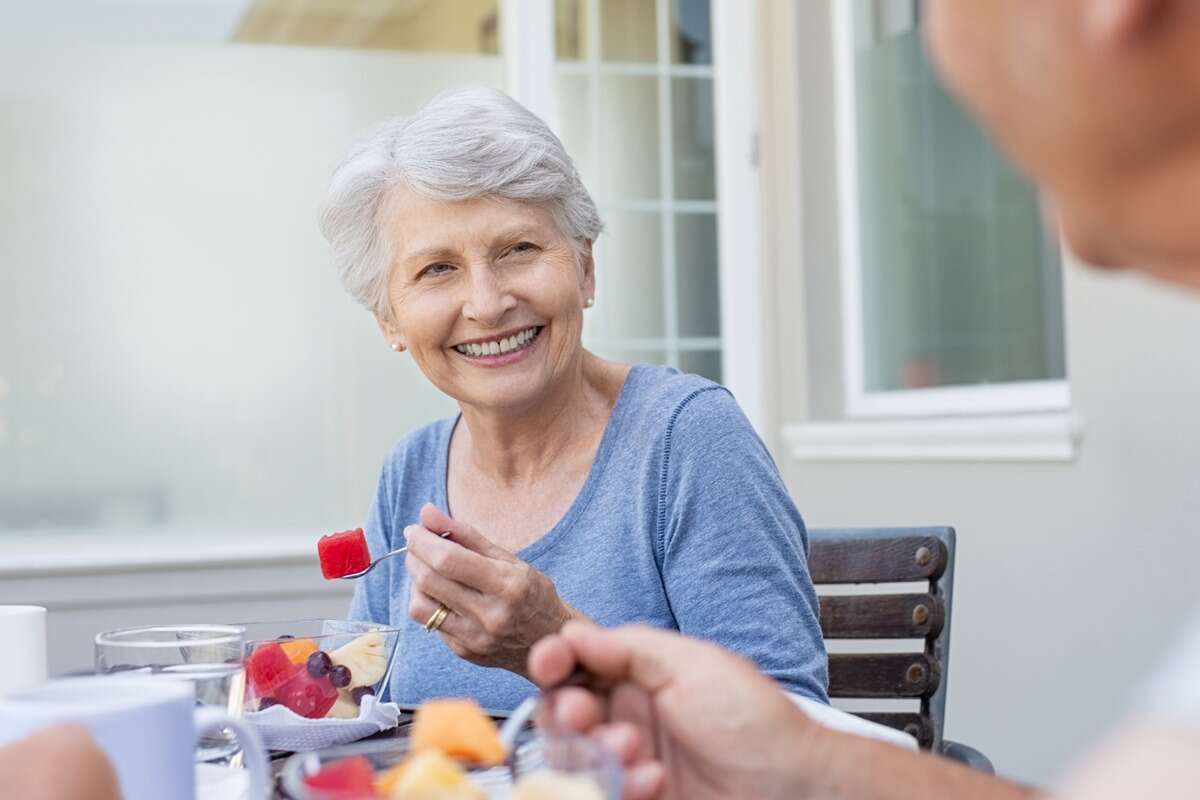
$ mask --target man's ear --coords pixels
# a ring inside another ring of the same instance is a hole
[[[1085,21],[1088,37],[1091,41],[1103,44],[1126,44],[1151,30],[1175,0],[1083,0],[1085,7]],[[1195,0],[1181,0],[1186,3]]]
[[[401,352],[407,349],[407,345],[396,323],[377,311],[374,316],[378,327],[385,340],[392,349],[398,352]]]

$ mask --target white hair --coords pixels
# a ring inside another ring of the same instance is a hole
[[[343,285],[354,298],[379,316],[390,317],[387,289],[393,255],[389,239],[390,219],[388,197],[399,184],[431,199],[455,201],[491,196],[542,204],[578,252],[584,242],[594,240],[603,228],[596,206],[559,139],[542,120],[507,95],[492,89],[464,89],[440,94],[409,118],[396,118],[383,123],[341,163],[334,173],[320,216],[320,229],[332,248],[334,263]]]

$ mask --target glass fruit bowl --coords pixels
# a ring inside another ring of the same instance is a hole
[[[400,630],[386,625],[366,622],[324,619],[243,623],[246,682],[244,711],[251,714],[280,704],[306,719],[357,719],[363,697],[381,692],[389,678]]]
[[[388,786],[381,778],[409,756],[409,741],[405,739],[376,740],[313,752],[299,753],[289,758],[280,774],[280,783],[286,797],[298,800],[404,800],[408,797],[433,796],[453,800],[619,800],[622,777],[620,767],[610,753],[593,740],[576,734],[527,731],[518,740],[514,756],[507,765],[495,767],[478,767],[461,761],[449,760],[460,768],[470,785],[455,790],[442,765],[428,769],[428,783],[407,793],[401,785]],[[374,789],[351,788],[355,778],[347,776],[349,783],[324,789],[311,786],[309,782],[320,773],[350,772],[364,762],[373,775]],[[410,774],[411,781],[426,780]],[[436,788],[436,795],[423,793]],[[446,761],[438,753],[435,760]]]

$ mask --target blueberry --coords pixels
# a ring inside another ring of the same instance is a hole
[[[361,705],[363,698],[369,695],[375,695],[375,690],[370,686],[360,686],[353,689],[351,693],[353,701],[357,705]]]
[[[278,700],[272,697],[264,697],[259,701],[258,710],[261,711],[279,704]]]
[[[332,662],[328,654],[323,651],[318,650],[310,655],[307,660],[306,667],[309,674],[314,677],[319,678],[329,673],[332,668]]]
[[[329,677],[331,685],[336,688],[343,688],[347,686],[351,683],[352,675],[350,669],[344,665],[340,665],[333,668],[329,673]]]

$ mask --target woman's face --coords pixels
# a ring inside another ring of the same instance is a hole
[[[378,320],[387,340],[405,346],[427,378],[442,391],[464,404],[490,408],[516,408],[536,402],[557,379],[566,375],[582,354],[581,339],[584,301],[593,295],[594,282],[589,243],[580,259],[547,210],[536,204],[498,198],[451,201],[430,200],[401,187],[391,201],[394,223],[390,232],[394,255],[388,288],[392,320]]]

